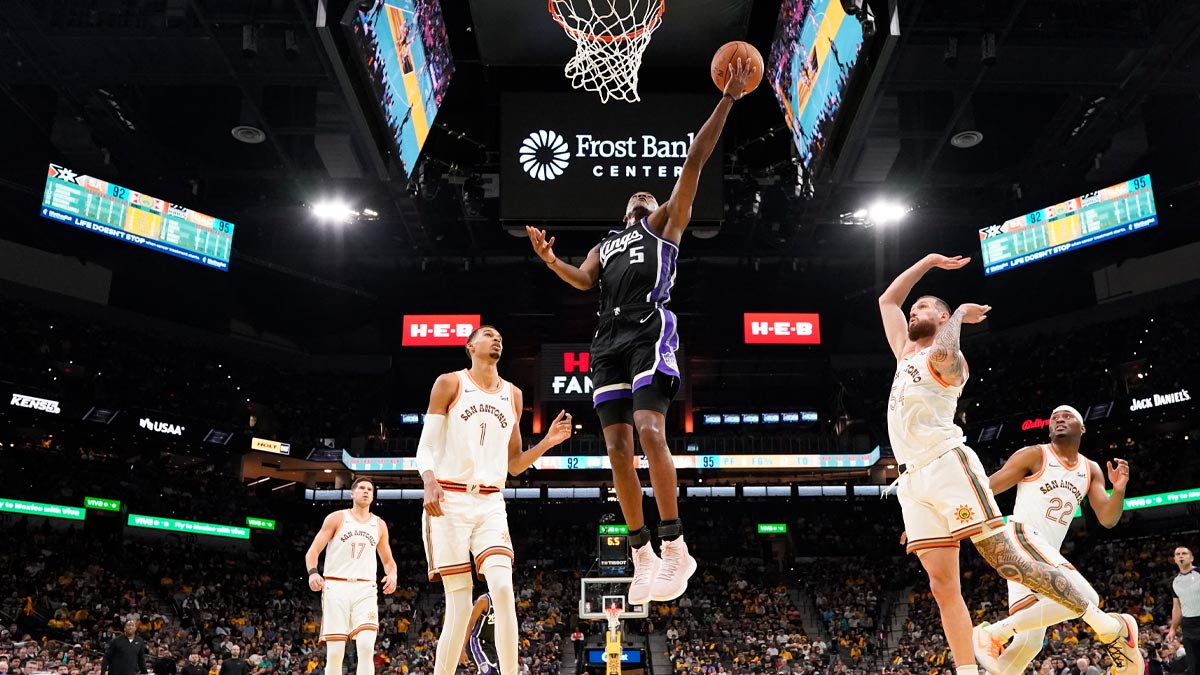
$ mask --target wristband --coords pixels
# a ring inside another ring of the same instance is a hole
[[[319,574],[319,572],[318,568],[314,567],[315,568],[309,568],[307,572],[308,576],[310,576],[310,577],[314,574]]]
[[[730,94],[726,92],[725,94],[724,92],[722,98],[729,98],[732,102],[736,102],[736,99]]]
[[[552,266],[556,265],[558,261],[556,257],[553,261],[549,262],[546,263],[547,266]]]

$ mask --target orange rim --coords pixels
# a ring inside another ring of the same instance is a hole
[[[548,0],[548,10],[554,19],[572,38],[603,42],[607,43],[633,40],[644,34],[657,28],[665,8],[665,0],[659,0],[657,10],[645,26],[618,36],[596,35],[568,26],[565,20],[556,10],[555,4],[557,0]]]

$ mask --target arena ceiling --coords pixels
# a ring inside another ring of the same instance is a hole
[[[588,316],[593,298],[555,288],[547,297],[545,273],[530,262],[527,240],[508,234],[492,200],[470,216],[461,198],[463,181],[497,171],[500,93],[568,90],[560,69],[571,45],[537,0],[477,0],[443,3],[457,71],[429,142],[419,183],[382,175],[376,147],[353,123],[353,109],[315,27],[320,11],[315,0],[10,0],[0,5],[0,139],[8,157],[0,168],[0,206],[15,240],[128,266],[114,250],[35,218],[48,161],[55,161],[200,208],[239,225],[230,284],[245,302],[270,313],[302,278],[314,289],[306,304],[334,305],[359,314],[377,298],[398,299],[431,311],[454,294],[454,278],[475,269],[503,274],[513,314]],[[929,248],[971,252],[978,228],[1153,168],[1164,198],[1194,213],[1199,170],[1200,6],[1192,0],[915,0],[899,3],[896,40],[832,168],[819,178],[813,199],[794,198],[788,141],[777,104],[765,88],[739,104],[726,133],[722,163],[728,205],[761,191],[762,211],[754,217],[732,210],[716,238],[686,240],[684,270],[696,279],[692,297],[736,301],[765,288],[803,288],[829,306],[872,295],[881,279],[875,260],[891,269]],[[706,69],[714,43],[743,38],[767,51],[779,9],[779,0],[669,0],[663,28],[648,49],[642,89],[713,93]],[[912,203],[918,227],[881,236],[838,219],[884,193]],[[338,192],[381,213],[378,219],[335,230],[312,223],[305,203]],[[1196,239],[1190,228],[1168,228],[1121,248],[1072,255],[1113,258]],[[233,140],[230,129],[240,124],[261,128],[266,142],[251,146]],[[561,250],[586,252],[596,232],[562,235]],[[968,128],[982,132],[984,141],[972,149],[954,148],[950,137]],[[244,27],[256,26],[257,50],[251,57],[244,50]],[[984,35],[994,36],[995,62],[980,58]],[[347,2],[338,0],[327,14],[340,18]],[[887,16],[886,2],[871,0],[879,17]]]

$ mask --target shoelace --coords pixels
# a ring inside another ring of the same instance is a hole
[[[634,583],[644,582],[646,578],[650,576],[654,566],[653,566],[652,561],[647,561],[644,563],[637,566],[637,571],[634,578]]]
[[[1103,645],[1109,656],[1113,660],[1114,668],[1124,668],[1128,666],[1128,661],[1119,643],[1124,640],[1119,634],[1116,639]]]
[[[658,574],[659,578],[668,578],[673,577],[681,559],[677,557],[668,558],[664,556],[660,564]]]

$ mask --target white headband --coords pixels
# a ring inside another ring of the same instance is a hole
[[[1052,411],[1052,414],[1062,411],[1068,412],[1076,417],[1081,424],[1084,422],[1084,418],[1077,409],[1069,405],[1060,405]]]

